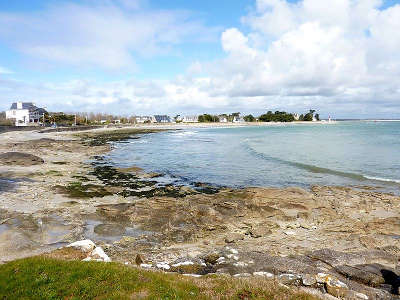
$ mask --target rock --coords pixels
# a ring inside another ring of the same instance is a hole
[[[368,296],[362,293],[353,291],[350,290],[346,295],[347,300],[348,299],[361,300],[368,300],[369,298]]]
[[[197,278],[202,277],[202,275],[196,274],[181,274],[184,276],[193,277]]]
[[[324,273],[318,273],[315,277],[317,283],[319,283],[324,284],[327,291],[330,295],[340,298],[344,297],[349,291],[349,289],[347,285],[343,282],[336,278],[331,275]]]
[[[111,262],[111,260],[101,247],[96,247],[90,254],[88,257],[83,260],[84,261],[92,261],[92,260],[96,261]]]
[[[274,278],[274,274],[267,272],[261,271],[257,271],[259,272],[253,272],[253,276],[259,276],[268,278],[272,278],[270,279]]]
[[[235,233],[234,233],[227,235],[225,238],[225,242],[228,243],[234,243],[240,240],[243,240],[244,238],[245,237],[241,234]]]
[[[152,268],[152,265],[150,264],[145,264],[143,263],[139,265],[141,266],[139,267],[147,269]]]
[[[347,285],[341,281],[333,277],[328,277],[328,278],[325,284],[326,289],[328,293],[336,297],[341,298],[345,297],[348,294],[349,290]]]
[[[251,277],[251,274],[249,273],[237,273],[239,274],[235,274],[232,276],[237,278],[238,277]]]
[[[18,152],[8,152],[0,154],[0,164],[26,166],[39,165],[44,163],[43,159],[37,156],[31,154]]]
[[[302,274],[301,276],[302,284],[305,286],[314,286],[317,282],[316,278],[315,277],[315,276],[308,274]]]
[[[365,263],[366,259],[365,256],[363,256],[359,254],[345,253],[336,251],[331,249],[320,249],[322,250],[317,250],[312,252],[308,254],[309,257],[313,259],[319,260],[333,267],[345,264],[349,265],[360,264]]]
[[[162,263],[157,263],[156,266],[157,268],[165,270],[169,270],[171,268],[169,264],[165,262],[160,262]]]
[[[268,229],[258,228],[253,228],[255,229],[250,229],[249,232],[250,236],[254,238],[258,238],[269,235],[273,232],[271,230],[267,228]]]
[[[280,283],[287,285],[298,285],[300,282],[301,277],[299,275],[287,273],[288,274],[282,274],[278,276],[278,279]]]
[[[219,258],[221,257],[219,253],[210,253],[203,257],[203,258],[206,263],[209,264],[213,265],[217,263]]]
[[[385,283],[385,279],[382,274],[381,270],[389,269],[379,264],[372,264],[370,265],[361,265],[351,266],[345,265],[337,266],[335,269],[337,272],[352,280],[374,287],[378,287],[380,285]]]
[[[287,230],[289,231],[284,231],[284,234],[289,235],[296,235],[296,232],[291,230]]]
[[[67,245],[67,247],[72,247],[76,249],[78,249],[84,252],[89,252],[93,251],[93,249],[97,246],[90,240],[81,240]]]

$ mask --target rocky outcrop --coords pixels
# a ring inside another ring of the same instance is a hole
[[[39,165],[44,163],[43,159],[37,156],[31,154],[18,152],[8,152],[0,154],[0,164],[2,164],[12,166],[12,165],[25,166]]]
[[[47,257],[50,257],[60,259],[73,260],[92,261],[111,262],[111,260],[101,247],[96,246],[95,243],[90,240],[82,240],[70,244],[65,247],[58,249],[46,254]]]

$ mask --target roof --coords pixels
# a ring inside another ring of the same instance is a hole
[[[35,107],[33,103],[29,102],[23,102],[22,105],[22,109],[29,109],[33,107]],[[11,108],[9,109],[13,110],[18,109],[17,107],[17,103],[12,103]]]
[[[45,109],[36,107],[32,102],[23,102],[22,105],[22,109],[27,109],[31,112],[36,111],[41,114],[45,113],[46,111]],[[10,110],[17,110],[17,103],[12,103]]]
[[[156,122],[171,122],[171,120],[169,116],[165,115],[154,115],[154,117],[156,120]]]

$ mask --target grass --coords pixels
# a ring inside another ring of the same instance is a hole
[[[117,263],[84,262],[78,261],[66,261],[53,259],[40,256],[13,261],[0,266],[0,299],[134,299],[273,299],[311,300],[316,298],[310,295],[280,287],[273,281],[253,278],[249,279],[235,279],[223,276],[211,276],[200,278],[185,277],[181,275],[147,271],[122,265]]]

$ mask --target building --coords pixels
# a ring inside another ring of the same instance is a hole
[[[136,119],[136,123],[152,123],[153,121],[153,117],[151,116],[136,116],[135,119]]]
[[[219,115],[218,118],[219,118],[219,122],[223,123],[227,123],[228,121],[227,117],[224,115]]]
[[[171,118],[169,116],[165,115],[154,115],[152,119],[152,122],[155,123],[171,123]]]
[[[194,116],[185,116],[182,118],[182,122],[185,123],[195,123],[199,122],[198,120],[198,116],[196,115],[192,115]]]
[[[294,113],[293,116],[295,121],[299,121],[300,117],[301,116],[297,113]]]
[[[33,103],[27,102],[16,102],[11,105],[10,110],[6,111],[6,119],[15,119],[15,126],[22,126],[35,125],[40,124],[40,122],[43,118],[44,114],[47,113],[45,109],[36,107]]]
[[[235,123],[241,123],[245,122],[243,118],[239,116],[233,116],[233,118],[232,122]]]

